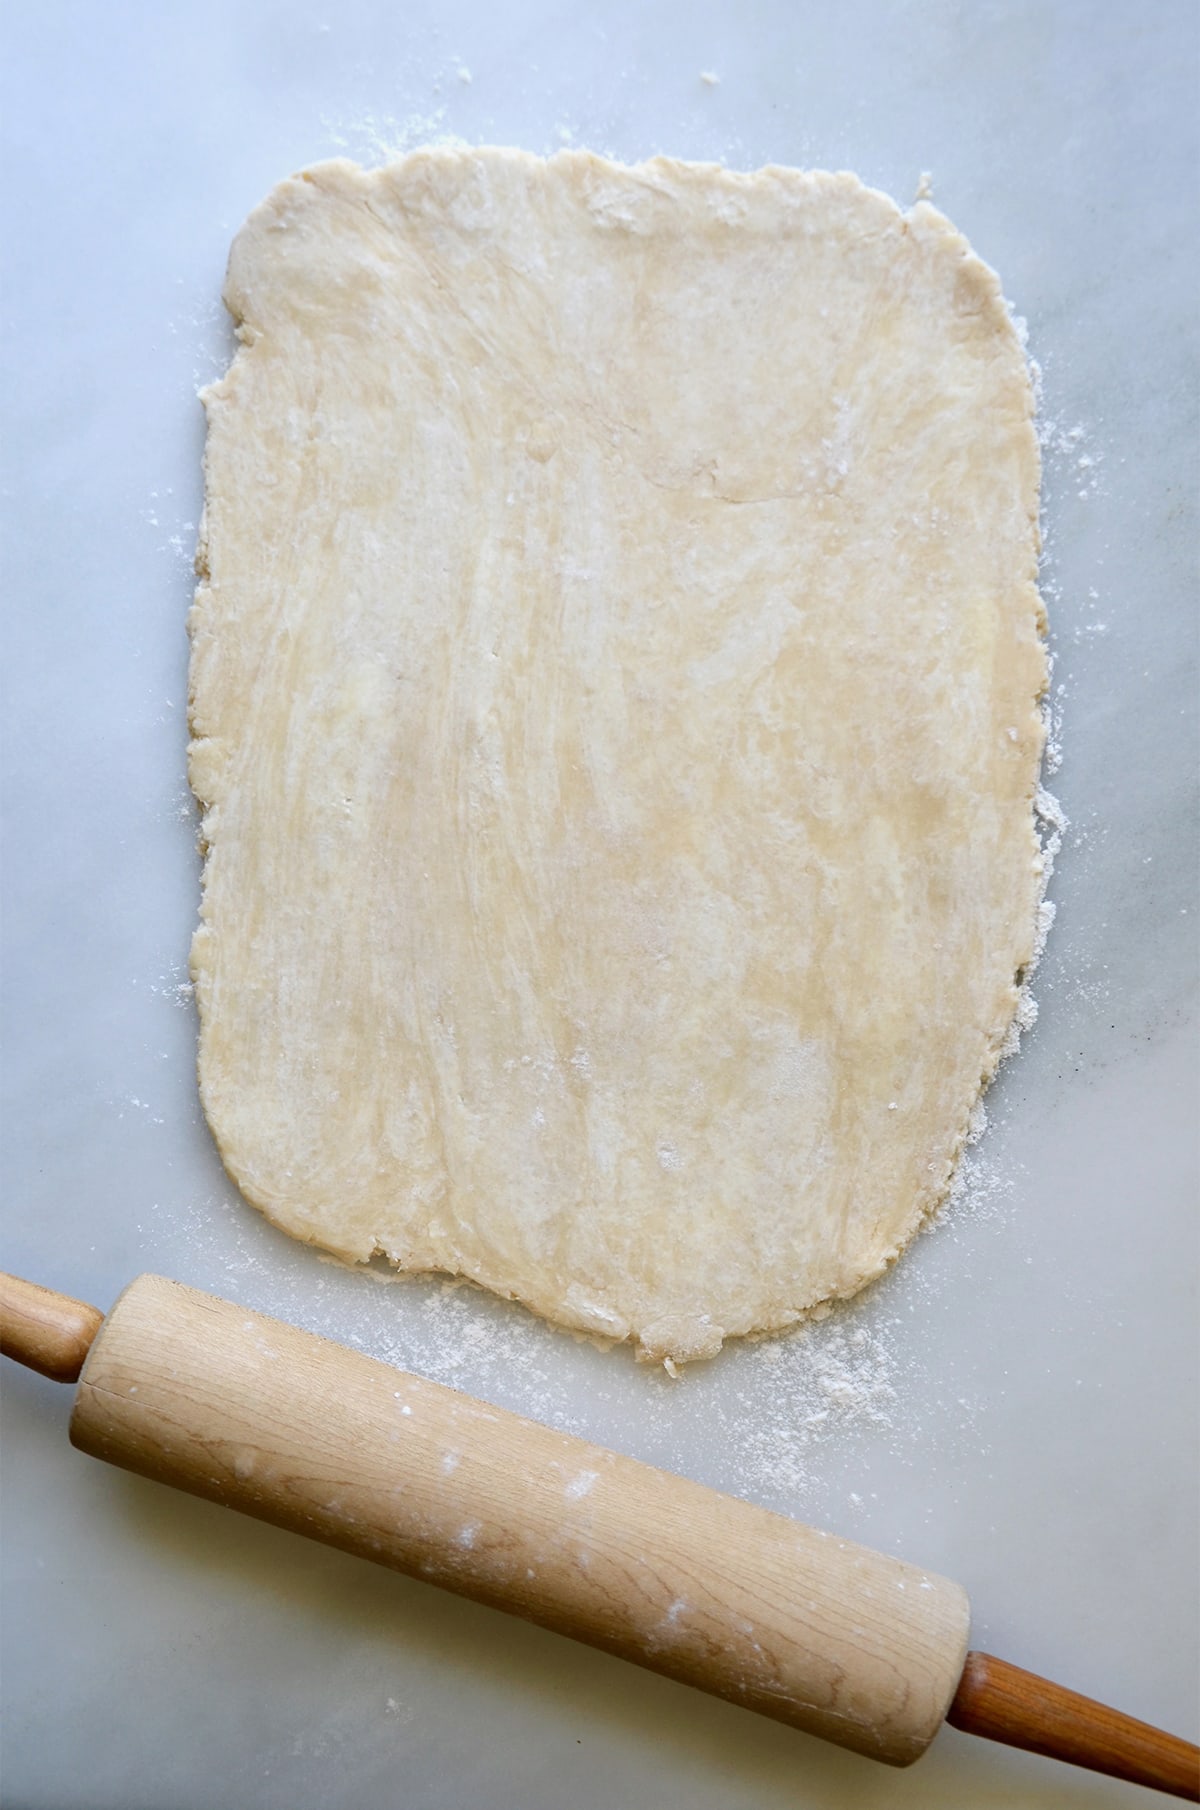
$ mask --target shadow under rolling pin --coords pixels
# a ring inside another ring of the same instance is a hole
[[[901,1767],[919,1758],[943,1724],[1200,1802],[1200,1749],[986,1654],[967,1652],[969,1609],[965,1593],[952,1582],[423,1380],[293,1327],[153,1275],[139,1277],[108,1314],[14,1277],[0,1276],[0,1350],[46,1375],[79,1384],[69,1429],[73,1444],[92,1455],[503,1609],[876,1759]]]

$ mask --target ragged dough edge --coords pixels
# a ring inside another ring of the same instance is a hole
[[[436,1261],[398,1260],[377,1243],[370,1249],[340,1249],[296,1224],[261,1180],[240,1167],[220,1136],[219,1111],[206,1079],[205,1050],[210,1018],[208,978],[214,929],[208,924],[207,897],[220,825],[220,805],[226,770],[224,750],[199,719],[194,688],[189,685],[189,781],[202,810],[199,845],[204,858],[199,925],[192,939],[190,963],[201,1027],[198,1067],[201,1100],[223,1162],[239,1190],[279,1229],[356,1268],[384,1256],[401,1272],[462,1278],[506,1299],[519,1300],[554,1325],[605,1345],[633,1342],[638,1361],[661,1362],[674,1375],[678,1364],[715,1357],[726,1338],[772,1336],[829,1313],[831,1303],[853,1297],[887,1271],[951,1199],[958,1163],[978,1121],[978,1106],[1002,1062],[1019,1047],[1020,1030],[1034,1022],[1029,980],[1044,945],[1054,909],[1044,901],[1064,820],[1040,782],[1046,735],[1043,703],[1048,688],[1045,605],[1037,586],[1041,457],[1034,429],[1035,397],[1028,364],[997,276],[946,217],[924,199],[903,212],[892,198],[848,172],[801,171],[774,165],[746,173],[659,156],[635,166],[619,165],[588,151],[562,151],[547,161],[518,149],[497,149],[486,155],[530,175],[545,162],[563,172],[578,187],[609,185],[592,209],[612,231],[648,231],[639,211],[655,210],[654,230],[664,229],[675,192],[697,187],[726,203],[719,216],[728,227],[742,224],[754,202],[799,193],[867,197],[878,212],[881,229],[895,229],[937,241],[960,261],[961,278],[978,299],[978,311],[1009,339],[1021,362],[1026,389],[1030,510],[1030,564],[1023,581],[1042,648],[1042,685],[1029,704],[1036,721],[1037,760],[1028,788],[1030,855],[1038,886],[1037,906],[1015,972],[988,1036],[980,1077],[962,1111],[960,1129],[943,1171],[875,1267],[845,1288],[756,1317],[751,1325],[718,1325],[707,1315],[670,1314],[635,1328],[570,1284],[551,1300],[518,1286],[506,1287],[464,1258],[452,1269]],[[239,343],[227,373],[199,393],[210,427],[217,411],[234,398],[244,369],[270,326],[270,313],[244,272],[242,254],[254,230],[284,219],[309,184],[359,207],[410,197],[417,203],[432,190],[440,207],[479,155],[475,151],[439,147],[415,152],[370,171],[344,158],[316,164],[281,182],[250,215],[232,246],[223,294]],[[206,604],[221,575],[212,571],[206,508],[201,514],[195,565],[199,580],[188,622],[194,659],[208,631]],[[207,439],[204,464],[206,498],[210,482]]]

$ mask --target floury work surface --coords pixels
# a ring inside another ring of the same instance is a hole
[[[153,1268],[959,1579],[975,1604],[973,1642],[1186,1735],[1195,1733],[1195,1011],[1194,430],[1185,409],[1195,276],[1191,106],[1198,32],[1191,6],[1156,4],[1131,19],[1081,6],[771,8],[391,11],[352,2],[339,8],[111,10],[93,26],[51,5],[11,31],[7,100],[9,261],[4,985],[5,1266],[107,1306],[134,1273]],[[194,388],[223,369],[232,348],[218,293],[228,242],[247,212],[287,171],[332,154],[371,159],[444,134],[547,151],[576,142],[630,161],[651,153],[850,169],[907,203],[929,170],[934,198],[1000,273],[1043,370],[1047,603],[1052,616],[1058,770],[1047,777],[1070,821],[1051,891],[1059,917],[1034,987],[1041,1017],[987,1101],[992,1126],[971,1152],[956,1206],[879,1287],[797,1339],[733,1349],[678,1382],[573,1341],[474,1291],[346,1274],[276,1234],[232,1194],[199,1116],[185,959],[198,896],[193,814],[184,778],[186,638],[203,428]],[[706,1805],[1121,1805],[1139,1794],[946,1732],[914,1773],[896,1774],[478,1608],[92,1464],[66,1445],[67,1393],[13,1371],[3,1387],[5,1800],[20,1806],[373,1806],[402,1793],[413,1806]]]

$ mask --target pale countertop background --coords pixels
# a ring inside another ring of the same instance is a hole
[[[1192,0],[670,1],[666,4],[351,0],[84,7],[46,0],[9,13],[4,37],[3,1265],[106,1306],[134,1273],[156,1268],[959,1578],[976,1605],[975,1643],[1194,1738],[1197,1723],[1196,350],[1198,11]],[[678,1384],[536,1326],[520,1309],[422,1281],[388,1288],[332,1267],[268,1229],[226,1182],[198,1111],[185,961],[197,900],[196,828],[185,785],[185,632],[203,433],[195,391],[230,354],[218,289],[232,232],[277,179],[326,155],[378,156],[444,134],[501,144],[850,168],[907,203],[928,169],[935,198],[1000,273],[1045,372],[1047,571],[1064,760],[1050,782],[1071,821],[1052,890],[1059,918],[1036,983],[1040,1022],[996,1089],[965,1202],[883,1285],[805,1341],[733,1351]],[[897,1774],[524,1625],[96,1464],[67,1445],[68,1392],[9,1366],[3,1380],[2,1798],[9,1810],[419,1810],[668,1807],[756,1810],[1122,1805],[1161,1800],[945,1731],[915,1771]]]

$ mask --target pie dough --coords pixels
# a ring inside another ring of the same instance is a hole
[[[207,497],[192,623],[191,782],[203,806],[204,898],[193,949],[203,1103],[225,1163],[247,1197],[290,1234],[349,1258],[464,1275],[569,1327],[635,1342],[642,1356],[709,1357],[727,1336],[782,1327],[881,1274],[946,1194],[974,1101],[997,1063],[1032,951],[1041,866],[1033,813],[1046,671],[1036,576],[1039,465],[1026,363],[995,276],[929,204],[906,212],[853,177],[770,168],[749,176],[662,159],[625,169],[588,153],[432,150],[370,173],[338,160],[281,183],[236,237],[225,292],[242,344],[228,375],[208,390]]]

